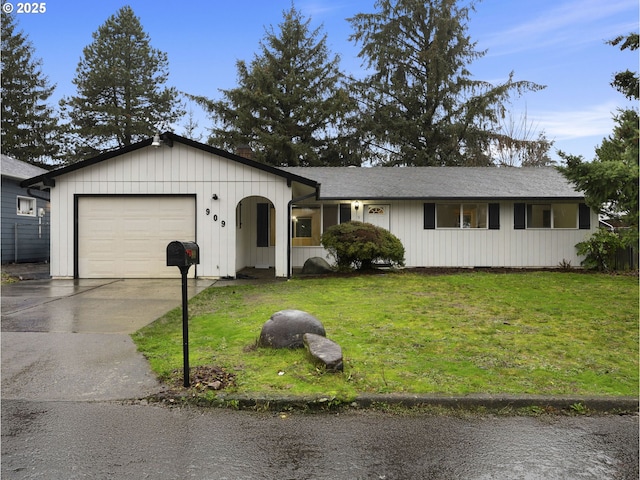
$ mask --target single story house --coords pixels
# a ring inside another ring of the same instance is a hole
[[[0,158],[1,190],[0,213],[1,263],[35,262],[48,261],[49,257],[49,193],[19,186],[21,182],[29,178],[47,173],[47,170],[2,154]]]
[[[174,277],[180,275],[176,267],[166,267],[166,245],[174,240],[198,242],[201,263],[189,273],[199,277],[233,277],[245,267],[272,268],[276,277],[285,277],[311,257],[328,255],[320,245],[320,234],[333,224],[351,220],[370,222],[388,229],[405,245],[407,267],[555,267],[563,261],[579,266],[575,244],[589,237],[598,226],[598,216],[585,205],[583,193],[577,191],[553,168],[510,168],[422,167],[398,168],[311,167],[277,168],[166,132],[159,141],[151,139],[37,176],[21,183],[25,187],[51,190],[51,277],[89,278]]]

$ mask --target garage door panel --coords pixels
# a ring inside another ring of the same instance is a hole
[[[78,204],[78,271],[80,278],[174,278],[181,275],[176,267],[166,267],[166,246],[173,240],[195,240],[195,201],[193,197],[171,196],[150,197],[120,196],[106,196],[104,197],[80,197]],[[188,274],[193,277],[196,271],[193,267]]]

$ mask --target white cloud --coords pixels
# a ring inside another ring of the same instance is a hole
[[[299,9],[305,16],[313,19],[320,18],[326,15],[334,12],[343,9],[343,5],[341,3],[333,4],[331,2],[323,1],[319,1],[307,1],[300,4]]]
[[[529,115],[534,123],[537,124],[539,130],[544,130],[546,134],[547,138],[559,141],[564,140],[576,139],[590,137],[604,137],[611,134],[613,126],[613,117],[618,107],[615,103],[611,102],[592,106],[580,110],[563,111],[529,112]]]
[[[607,2],[600,0],[574,0],[561,3],[551,10],[546,11],[526,22],[518,24],[489,36],[483,39],[479,46],[483,48],[488,48],[490,54],[494,55],[498,54],[503,55],[543,48],[558,44],[564,47],[589,43],[594,41],[602,42],[623,32],[637,30],[637,21],[635,17],[630,17],[627,23],[614,25],[602,21],[606,18],[625,12],[637,14],[638,10],[637,0],[611,0]]]

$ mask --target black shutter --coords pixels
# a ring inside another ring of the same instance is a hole
[[[340,204],[339,217],[339,223],[343,223],[351,221],[351,204]]]
[[[500,203],[491,203],[488,205],[489,223],[489,229],[496,230],[500,229]]]
[[[257,203],[257,247],[269,247],[269,211],[270,205],[267,203]]]
[[[435,203],[424,203],[424,229],[435,229]]]
[[[590,207],[583,203],[579,203],[579,229],[591,229],[591,214]]]
[[[525,219],[526,205],[523,203],[514,203],[514,229],[525,229]]]

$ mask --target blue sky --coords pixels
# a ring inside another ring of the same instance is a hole
[[[484,0],[479,3],[469,22],[469,34],[479,50],[488,49],[485,56],[471,64],[470,69],[475,78],[492,82],[504,81],[513,70],[517,79],[527,80],[548,86],[544,91],[528,93],[512,104],[513,119],[518,122],[525,113],[529,125],[545,132],[548,138],[555,141],[552,157],[558,149],[592,160],[595,148],[613,130],[612,116],[618,108],[632,105],[609,85],[614,72],[627,69],[638,70],[638,52],[623,52],[604,43],[610,38],[639,30],[639,0]],[[252,60],[267,27],[273,26],[277,32],[284,11],[290,8],[291,0],[240,0],[236,1],[198,0],[180,2],[163,0],[99,0],[54,0],[46,2],[46,13],[17,14],[19,28],[27,34],[43,64],[43,71],[57,87],[52,101],[76,93],[72,81],[84,47],[92,42],[92,33],[123,5],[131,5],[151,39],[152,46],[169,54],[170,84],[179,90],[219,99],[219,90],[236,87],[236,60]],[[347,40],[352,31],[346,19],[358,13],[374,11],[374,0],[299,0],[294,4],[316,27],[322,25],[331,51],[340,55],[342,69],[359,78],[363,73],[358,47]],[[202,131],[210,122],[198,107],[194,106],[194,114]],[[182,123],[175,128],[175,133],[184,134]]]

